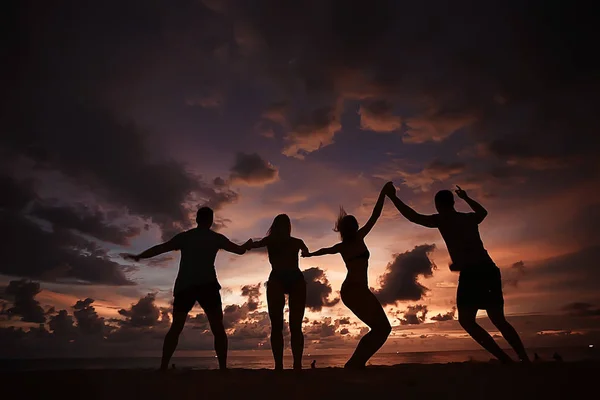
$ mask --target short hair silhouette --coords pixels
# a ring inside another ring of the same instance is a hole
[[[357,232],[358,232],[359,226],[358,222],[354,216],[347,214],[343,207],[340,207],[340,211],[334,229],[335,232],[339,232],[342,241],[350,240],[355,237]]]
[[[291,236],[291,220],[287,214],[278,214],[274,219],[272,224],[267,232],[267,236],[274,238],[283,238]]]
[[[441,190],[436,193],[434,200],[436,209],[439,211],[441,209],[449,209],[453,207],[455,203],[453,193],[449,190]]]
[[[197,212],[196,221],[198,225],[198,226],[202,227],[209,228],[212,226],[214,218],[214,213],[212,209],[208,207],[201,207]]]

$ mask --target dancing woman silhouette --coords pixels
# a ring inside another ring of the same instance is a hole
[[[285,294],[289,295],[289,323],[291,338],[291,344],[294,362],[292,367],[297,370],[302,369],[302,356],[304,344],[304,339],[302,331],[302,321],[304,317],[306,298],[306,283],[298,264],[298,254],[300,250],[304,255],[308,254],[308,249],[302,240],[291,236],[291,220],[286,214],[280,214],[275,217],[266,237],[256,242],[251,242],[246,245],[247,249],[263,247],[267,247],[268,254],[272,269],[267,284],[267,296],[268,310],[271,322],[271,346],[275,363],[275,370],[283,370],[283,330],[285,299]]]
[[[381,304],[369,289],[367,272],[370,253],[364,242],[364,238],[371,230],[381,214],[389,185],[385,185],[380,193],[370,218],[360,230],[356,217],[346,214],[342,207],[334,230],[340,233],[342,241],[332,247],[320,249],[304,256],[308,257],[340,253],[346,265],[348,272],[346,278],[341,287],[341,298],[344,304],[362,321],[372,329],[360,341],[354,353],[345,365],[345,368],[360,369],[365,367],[366,363],[381,347],[385,342],[391,331],[391,326]]]

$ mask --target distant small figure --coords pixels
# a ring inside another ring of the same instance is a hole
[[[541,362],[542,360],[540,356],[539,357],[538,353],[534,353],[534,362]]]
[[[311,369],[316,369],[316,360],[313,360],[311,363]]]
[[[553,356],[553,359],[558,362],[562,362],[563,360],[562,356],[556,352],[555,352]]]

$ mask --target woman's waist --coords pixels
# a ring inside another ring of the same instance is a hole
[[[297,268],[273,268],[270,274],[270,278],[281,278],[283,279],[295,277],[303,277],[303,273],[300,269],[296,267]]]

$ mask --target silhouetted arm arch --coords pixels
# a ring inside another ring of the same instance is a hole
[[[368,221],[363,227],[359,229],[358,234],[364,238],[372,229],[380,216],[381,215],[385,199],[385,194],[383,188],[379,195],[379,197],[373,209],[372,214]]]
[[[424,215],[418,213],[399,199],[394,193],[390,198],[400,213],[407,219],[412,222],[426,227],[433,228],[437,228],[437,220],[435,215]]]
[[[308,257],[326,255],[336,254],[340,252],[341,244],[339,243],[331,247],[325,248],[323,248],[311,253],[308,253],[306,256]]]

